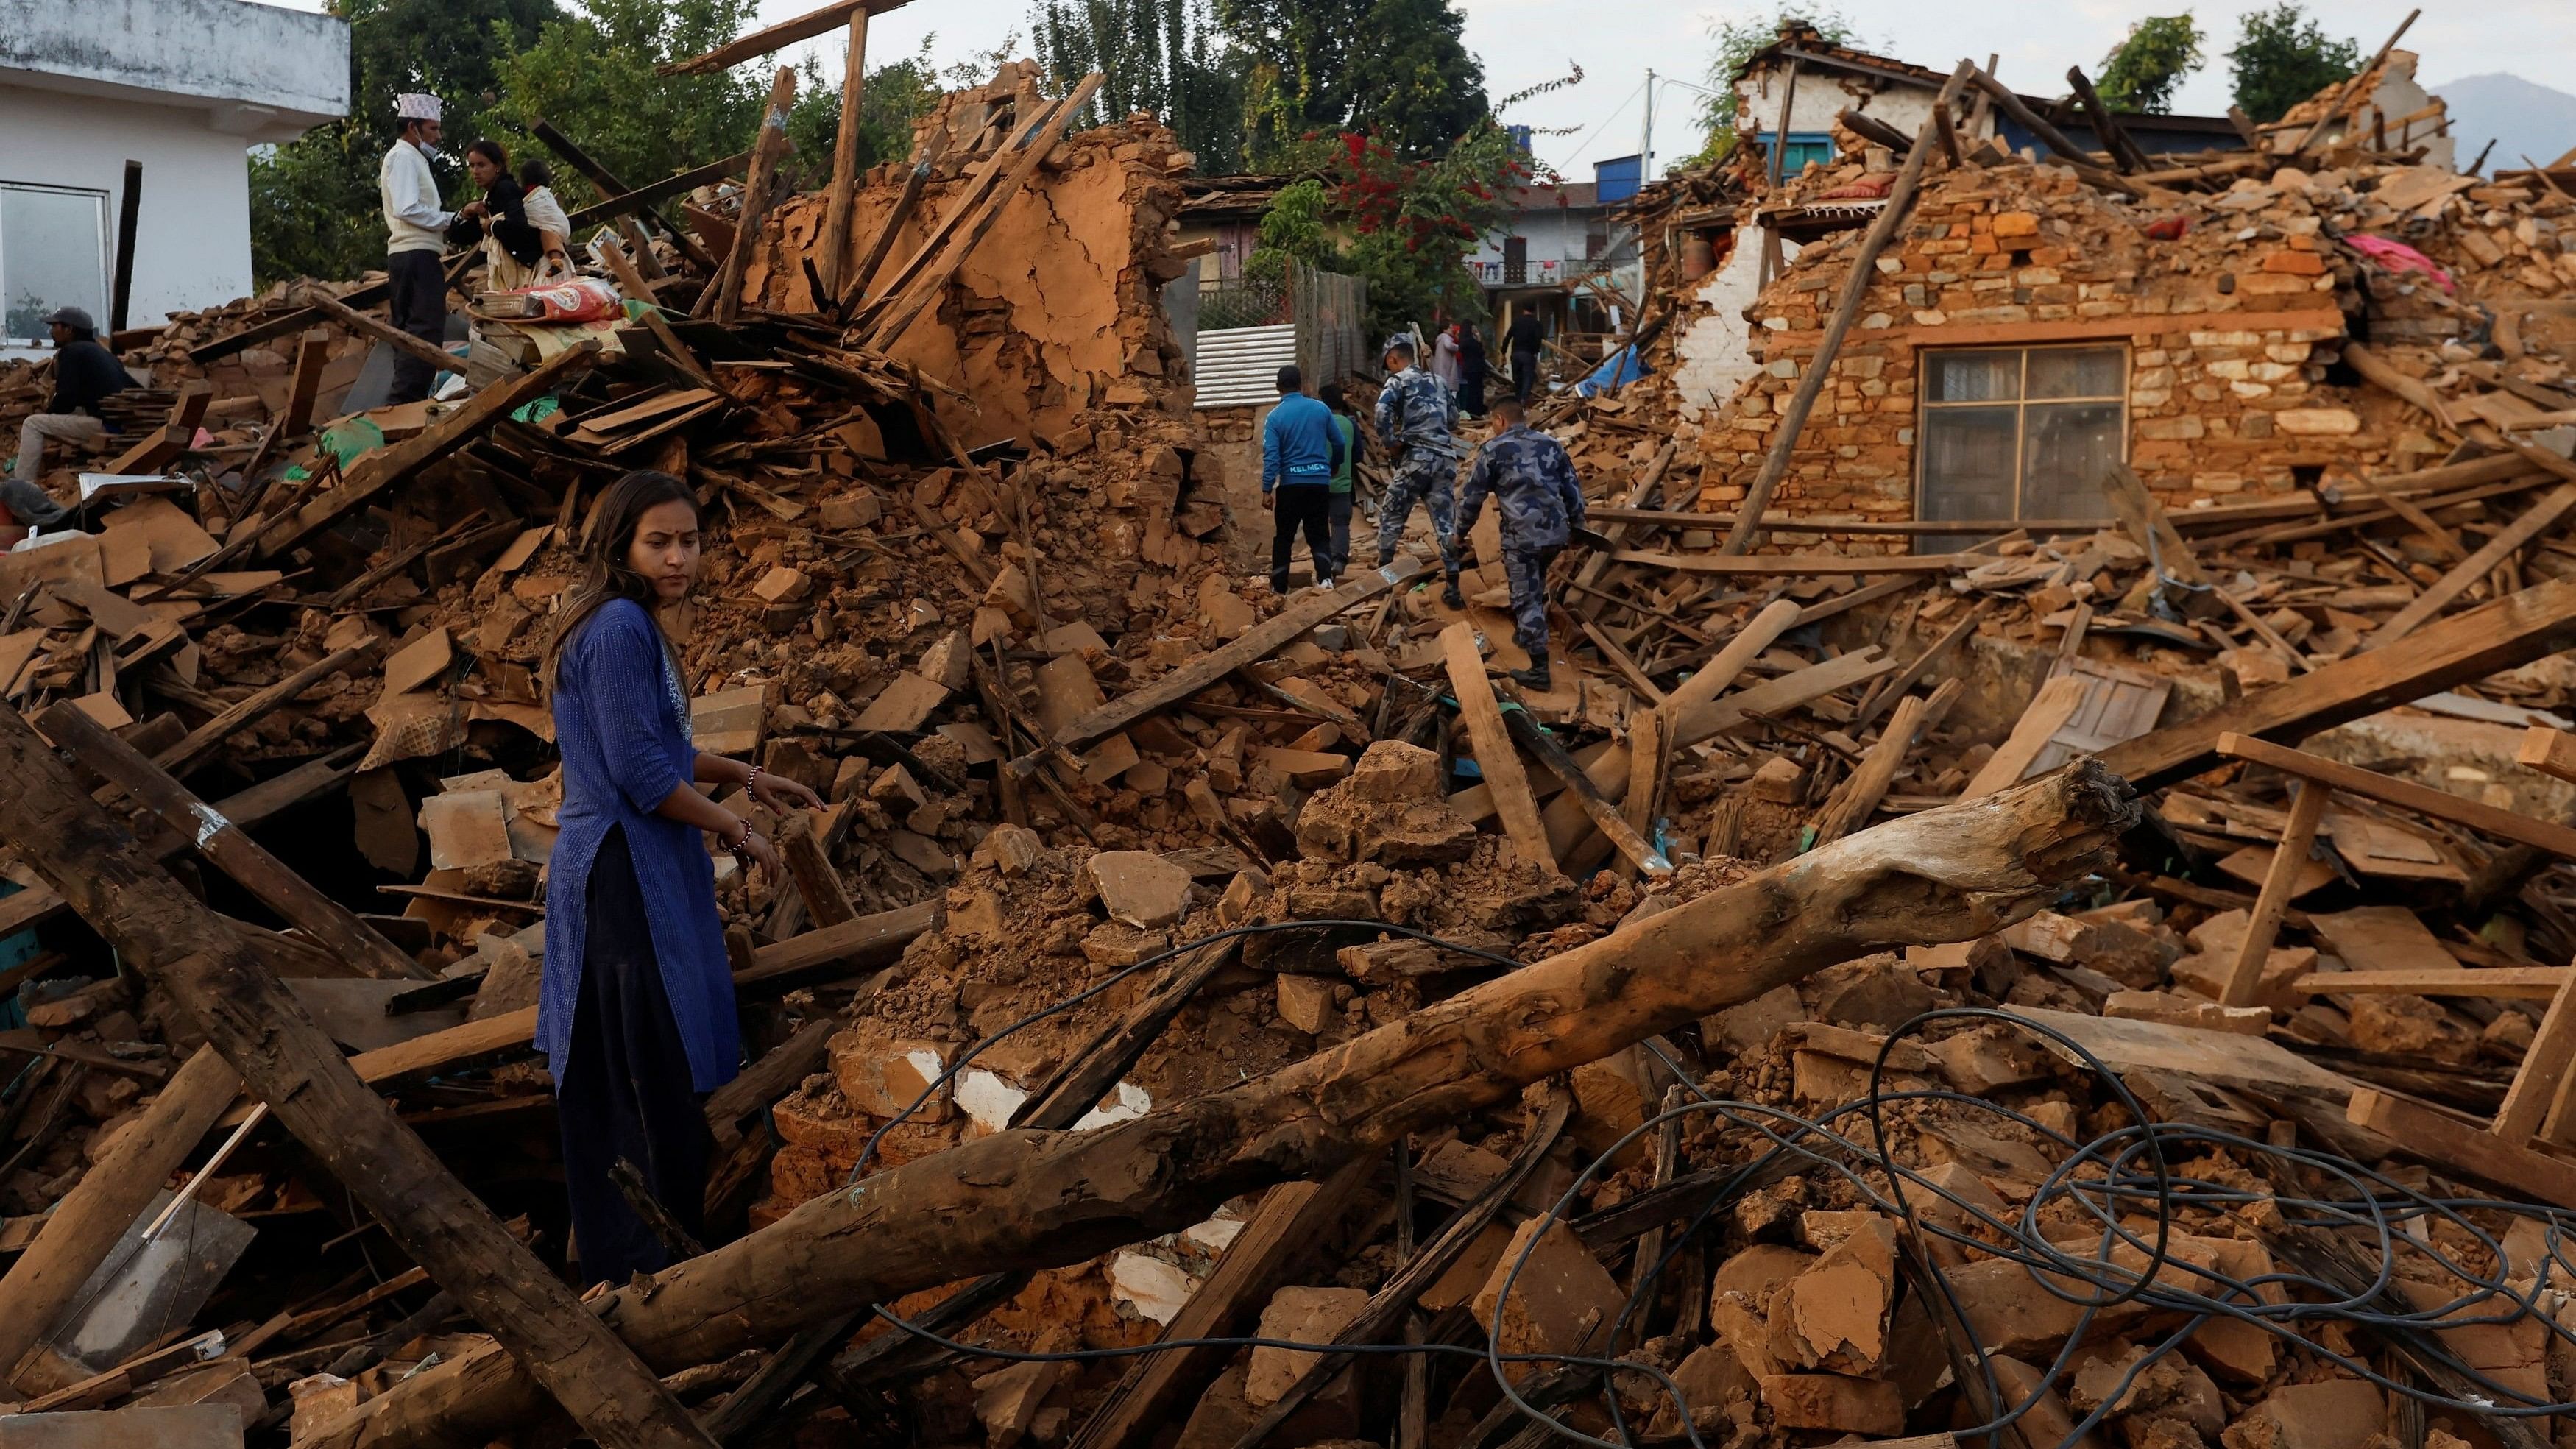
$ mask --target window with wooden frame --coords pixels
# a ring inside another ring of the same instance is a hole
[[[2113,517],[2102,487],[2107,464],[2125,458],[2128,352],[2125,346],[2080,345],[1926,350],[1922,355],[1919,407],[1917,518],[1921,520],[2109,520]],[[1923,539],[1928,550],[1958,546],[1990,531]]]

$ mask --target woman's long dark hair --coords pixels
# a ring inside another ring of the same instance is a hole
[[[686,481],[670,474],[646,469],[627,473],[601,497],[581,542],[584,576],[557,621],[542,658],[542,674],[549,688],[553,687],[562,650],[591,616],[613,599],[632,599],[652,615],[658,601],[652,582],[631,568],[627,558],[642,515],[656,506],[673,501],[687,503],[694,517],[699,516],[699,503]],[[675,678],[680,678],[681,664],[676,648],[666,633],[661,638]]]

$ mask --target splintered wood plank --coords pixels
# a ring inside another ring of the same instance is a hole
[[[1665,552],[1618,550],[1609,555],[1613,563],[1637,564],[1679,572],[1726,576],[1801,577],[1828,575],[1899,575],[1955,572],[1995,562],[1991,557],[1978,554],[1932,554],[1872,557],[1821,554],[1733,556],[1707,553],[1678,554]]]
[[[1776,600],[1749,619],[1707,664],[1682,681],[1658,707],[1668,734],[1693,711],[1713,702],[1717,696],[1732,687],[1745,669],[1784,633],[1797,624],[1801,608],[1794,600]]]
[[[1450,625],[1439,635],[1446,669],[1473,744],[1479,771],[1490,788],[1506,834],[1522,858],[1552,873],[1557,863],[1527,777],[1487,677],[1471,623],[1461,621]]]
[[[2216,741],[2219,754],[2260,764],[2341,790],[2458,824],[2503,839],[2515,841],[2566,859],[2576,860],[2576,829],[2531,818],[2450,793],[2242,735],[2225,733]]]
[[[2264,880],[2220,1003],[2239,1007],[2252,1005],[2260,983],[2260,975],[2309,857],[2331,791],[2319,783],[2301,782],[2285,830]]]
[[[1775,716],[1824,696],[1874,679],[1899,667],[1898,661],[1880,657],[1875,646],[1867,646],[1848,654],[1746,688],[1683,714],[1674,724],[1669,749],[1685,748],[1736,728],[1755,715]]]
[[[2523,1146],[2540,1133],[2567,1077],[2571,1056],[2576,1056],[2576,969],[2560,968],[2561,980],[2489,1131],[2509,1145]]]
[[[1813,845],[1823,846],[1866,824],[1908,756],[1928,705],[1920,696],[1908,695],[1898,701],[1878,739],[1854,771],[1835,792],[1816,821]]]
[[[1966,800],[1984,797],[2019,781],[2085,700],[2087,685],[2082,676],[2059,675],[2046,681],[2004,742],[1970,780],[1959,798]]]
[[[1284,609],[1225,645],[1166,672],[1157,679],[1069,722],[1054,734],[1054,744],[1078,751],[1216,683],[1240,667],[1260,661],[1334,616],[1404,584],[1427,570],[1427,563],[1404,554],[1385,569],[1355,569],[1331,591],[1312,590],[1292,600]]]
[[[2565,967],[2457,968],[2446,969],[2396,969],[2311,972],[2294,980],[2291,989],[2313,995],[2400,994],[2556,1001],[2572,973]]]
[[[2527,767],[2561,780],[2576,782],[2576,735],[2544,726],[2532,726],[2526,732],[2517,751],[2517,762]],[[0,670],[0,683],[5,683],[5,670]]]
[[[2197,717],[2103,751],[2100,762],[2141,790],[2158,788],[2209,767],[2222,734],[2296,739],[2576,645],[2576,580],[2552,580],[2467,612],[2434,621],[2415,633],[2405,649],[2355,654]]]
[[[2375,1088],[2356,1088],[2346,1108],[2347,1121],[2388,1137],[2407,1155],[2456,1174],[2496,1185],[2558,1207],[2576,1209],[2576,1164],[2503,1140],[2460,1117],[2430,1105]]]
[[[1160,1339],[1177,1343],[1226,1336],[1251,1319],[1327,1238],[1377,1164],[1377,1155],[1363,1154],[1322,1183],[1290,1182],[1271,1187],[1209,1276],[1165,1328]],[[1197,1347],[1147,1355],[1130,1370],[1072,1441],[1073,1449],[1119,1449],[1142,1442],[1198,1395],[1221,1368],[1225,1350]]]
[[[2418,974],[2457,972],[2460,964],[2412,910],[2399,906],[2366,906],[2339,912],[2312,913],[2310,928],[2352,972]]]
[[[2404,638],[2429,621],[2528,544],[2576,509],[2576,485],[2562,485],[2548,494],[2494,536],[2485,545],[2452,568],[2362,641],[2362,652],[2376,651]]]

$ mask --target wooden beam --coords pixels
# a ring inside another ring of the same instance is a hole
[[[752,152],[746,151],[629,189],[625,189],[569,214],[568,223],[578,232],[628,213],[649,211],[663,202],[708,185],[716,184],[742,172],[750,163]]]
[[[812,811],[802,809],[791,812],[781,825],[777,842],[783,864],[804,906],[806,916],[816,927],[830,927],[854,920],[860,915],[832,864]],[[856,805],[844,804],[840,809],[853,810]]]
[[[1355,569],[1331,591],[1313,590],[1296,597],[1277,614],[1250,629],[1236,639],[1168,671],[1151,682],[1065,724],[1050,743],[1077,752],[1225,679],[1236,669],[1260,661],[1331,618],[1426,573],[1428,565],[1410,555],[1401,555],[1384,569]]]
[[[240,1091],[240,1079],[213,1047],[199,1047],[132,1122],[113,1136],[104,1152],[46,1217],[35,1238],[0,1280],[0,1373],[15,1365],[54,1324],[76,1295]]]
[[[1590,821],[1632,867],[1649,879],[1662,879],[1673,874],[1673,866],[1590,779],[1585,769],[1524,709],[1516,706],[1503,710],[1503,720],[1514,738],[1556,778]]]
[[[2414,632],[2576,508],[2576,485],[2562,485],[2549,493],[2383,623],[2360,643],[2363,651],[2378,650]]]
[[[1834,554],[1806,554],[1775,556],[1736,556],[1702,553],[1683,554],[1621,550],[1610,553],[1613,563],[1631,563],[1681,572],[1730,576],[1789,577],[1926,574],[1951,572],[1993,563],[1994,558],[1973,554],[1935,554],[1868,557]]]
[[[2576,969],[2560,968],[2561,980],[2489,1130],[2502,1141],[2513,1146],[2525,1146],[2546,1127],[2549,1113],[2569,1075],[2570,1060],[2576,1057]]]
[[[1446,671],[1473,744],[1479,772],[1492,792],[1504,830],[1522,860],[1537,865],[1543,873],[1553,873],[1558,866],[1523,767],[1485,672],[1473,625],[1462,620],[1446,627],[1439,636]]]
[[[2311,854],[2331,791],[2321,783],[2301,782],[2296,786],[2291,811],[2263,881],[2221,997],[2221,1004],[2237,1008],[2254,1005],[2260,992],[2261,976],[2277,933]]]
[[[770,203],[777,163],[787,150],[786,126],[794,101],[797,82],[794,67],[782,66],[776,70],[752,150],[731,249],[711,285],[716,293],[711,315],[719,324],[731,326],[738,317],[743,283]]]
[[[616,197],[634,194],[638,189],[627,186],[622,179],[541,116],[531,122],[531,132],[545,145],[583,174],[605,196]],[[682,255],[712,278],[721,266],[687,231],[674,225],[651,205],[637,205],[636,213],[650,220],[670,238]]]
[[[1794,600],[1778,599],[1765,606],[1742,626],[1707,664],[1686,677],[1658,707],[1668,734],[1689,714],[1712,703],[1721,693],[1734,686],[1749,666],[1783,634],[1796,626],[1802,609]]]
[[[929,181],[949,144],[949,132],[944,128],[933,132],[907,174],[903,189],[889,211],[866,255],[859,261],[840,290],[837,312],[847,317],[859,304],[874,276],[919,205]]]
[[[257,943],[200,904],[94,802],[39,737],[12,712],[0,711],[0,775],[12,783],[0,796],[0,836],[154,985],[167,992],[288,1130],[381,1223],[391,1240],[427,1271],[544,1384],[583,1429],[611,1449],[712,1449],[712,1444],[636,1355],[466,1189],[358,1075],[273,971]]]
[[[734,975],[736,991],[779,987],[828,968],[849,975],[890,965],[912,940],[937,926],[942,914],[938,898],[829,925],[757,949],[752,966]]]
[[[2473,829],[2488,835],[2525,844],[2565,859],[2576,860],[2576,829],[2536,819],[2450,793],[2244,735],[2231,733],[2220,736],[2217,753],[2273,768],[2281,772]]]
[[[2117,170],[2125,175],[2149,170],[2151,162],[2128,134],[2080,67],[2070,67],[2066,75],[2069,85]]]
[[[2214,586],[2184,538],[2132,468],[2115,458],[2106,465],[2104,491],[2123,528],[2140,547],[2149,551],[2165,574],[2194,589]]]
[[[1673,721],[1672,748],[1685,748],[1740,726],[1755,714],[1775,715],[1823,696],[1875,678],[1899,668],[1896,661],[1879,657],[1874,647],[1868,647],[1756,684],[1686,713]]]
[[[232,705],[151,758],[155,767],[175,778],[184,776],[230,736],[298,697],[326,677],[364,666],[384,646],[384,639],[373,639],[334,652]]]
[[[1903,225],[1934,147],[1938,129],[1934,118],[1926,117],[1881,210],[1849,263],[1849,273],[1814,354],[1806,362],[1797,390],[1775,428],[1771,446],[1749,489],[1721,552],[1736,557],[1748,552],[1779,482],[1785,476],[1806,421],[1822,391],[1840,345],[1857,320],[1870,286],[1877,280],[1876,261]],[[1951,106],[1974,68],[1963,61],[1934,99],[1936,114]]]
[[[1344,1166],[1325,1182],[1286,1182],[1270,1188],[1203,1285],[1194,1292],[1158,1337],[1175,1342],[1226,1337],[1252,1321],[1281,1285],[1327,1241],[1377,1163],[1362,1158]],[[1153,1431],[1167,1426],[1220,1370],[1228,1350],[1202,1346],[1145,1355],[1116,1386],[1071,1441],[1072,1449],[1124,1449],[1147,1442]]]
[[[1826,845],[1867,824],[1911,751],[1912,742],[1924,716],[1926,701],[1909,693],[1897,702],[1880,736],[1859,765],[1830,798],[1816,820],[1813,845]]]
[[[755,59],[797,42],[821,36],[855,18],[899,8],[906,0],[836,0],[815,10],[744,35],[731,42],[695,56],[656,66],[656,72],[663,75],[712,73]]]
[[[2292,989],[2312,995],[2409,995],[2476,997],[2548,1001],[2558,998],[2572,975],[2568,967],[2536,967],[2442,968],[2411,968],[2311,972],[2294,980]]]
[[[440,347],[347,305],[318,287],[307,286],[295,294],[306,306],[364,336],[369,337],[436,369],[451,371],[461,370],[463,360]]]
[[[256,550],[262,558],[278,556],[360,508],[381,493],[472,442],[503,417],[561,384],[568,374],[590,365],[599,348],[598,342],[585,340],[566,349],[526,374],[482,389],[457,409],[413,438],[362,455],[336,486],[263,530]]]
[[[2346,1109],[2346,1120],[2390,1139],[2404,1154],[2451,1173],[2502,1187],[2530,1200],[2576,1210],[2576,1163],[2501,1140],[2473,1123],[2429,1105],[2376,1088],[2364,1087],[2355,1090]]]
[[[869,11],[863,5],[850,12],[839,118],[835,138],[833,173],[827,195],[819,247],[824,294],[815,298],[817,308],[827,306],[839,294],[846,265],[859,167],[859,148]]]
[[[2099,754],[2104,765],[2142,790],[2160,788],[2209,766],[2221,735],[2235,733],[2296,739],[2576,645],[2576,581],[2552,580],[2470,611],[2435,621],[2417,633],[2405,649],[2357,654],[2242,698],[2196,718],[2110,747]]]
[[[2576,735],[2545,726],[2531,726],[2526,732],[2517,751],[2517,763],[2564,781],[2576,782]]]
[[[306,332],[300,337],[295,359],[288,400],[274,427],[273,436],[277,438],[296,437],[310,431],[323,372],[327,364],[330,333],[318,328]]]
[[[135,800],[169,828],[191,838],[197,853],[348,967],[378,980],[431,979],[434,975],[340,903],[318,889],[131,746],[68,700],[50,706],[37,723],[53,742]]]
[[[1961,793],[1961,800],[1974,800],[2018,782],[2083,701],[2087,685],[2080,676],[2063,673],[2044,682],[2003,743],[1969,781]]]

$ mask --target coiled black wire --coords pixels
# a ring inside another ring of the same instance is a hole
[[[1582,1193],[1631,1144],[1673,1122],[1708,1116],[1766,1139],[1769,1148],[1729,1173],[1641,1273],[1596,1353],[1504,1353],[1492,1325],[1483,1345],[1313,1343],[1245,1335],[1162,1341],[1120,1348],[1027,1352],[962,1343],[874,1304],[874,1314],[892,1327],[957,1355],[1015,1362],[1092,1362],[1188,1348],[1259,1348],[1374,1355],[1419,1353],[1482,1358],[1501,1393],[1524,1415],[1572,1444],[1621,1449],[1632,1436],[1611,1373],[1644,1375],[1672,1403],[1692,1449],[1706,1449],[1682,1389],[1667,1372],[1617,1355],[1637,1313],[1657,1300],[1664,1272],[1716,1214],[1784,1165],[1835,1173],[1868,1205],[1927,1236],[2020,1264],[2037,1288],[2080,1309],[2076,1327],[2028,1396],[2009,1405],[1989,1353],[1965,1330],[1991,1419],[1957,1433],[1961,1440],[1995,1437],[2030,1414],[2080,1351],[2096,1314],[2130,1303],[2185,1316],[2182,1325],[2148,1349],[2052,1449],[2071,1449],[2115,1411],[2136,1381],[2211,1320],[2243,1321],[2379,1387],[2429,1406],[2518,1420],[2576,1414],[2576,1402],[2548,1402],[2499,1382],[2442,1347],[2439,1330],[2537,1319],[2551,1337],[2576,1347],[2576,1335],[2539,1306],[2553,1279],[2576,1284],[2576,1257],[2565,1246],[2576,1212],[2494,1198],[2428,1196],[2352,1160],[2192,1124],[2153,1121],[2117,1073],[2065,1032],[2004,1010],[1966,1006],[1921,1012],[1892,1031],[1872,1064],[1867,1095],[1813,1118],[1763,1104],[1713,1097],[1652,1041],[1646,1045],[1698,1099],[1650,1115],[1587,1165],[1547,1210],[1507,1269],[1497,1299],[1505,1300],[1547,1231],[1574,1214]],[[1897,1043],[1939,1023],[1991,1021],[2038,1037],[2081,1064],[2123,1108],[2128,1125],[2081,1142],[1998,1102],[1948,1089],[1884,1090],[1886,1066]],[[2001,1220],[1894,1160],[1885,1128],[1885,1107],[1909,1102],[1940,1103],[1991,1113],[2042,1135],[2067,1154],[2018,1215]],[[2281,1270],[2242,1280],[2171,1256],[2175,1217],[2185,1209],[2217,1211],[2268,1200],[2290,1225],[2349,1233],[2376,1250],[2372,1281],[2356,1291],[2308,1273]],[[1015,1020],[961,1053],[914,1100],[867,1139],[847,1181],[855,1189],[886,1132],[931,1101],[986,1048],[1026,1027],[1076,1008],[1136,973],[1231,937],[1352,927],[1403,937],[1512,970],[1527,962],[1382,921],[1323,919],[1236,926],[1153,954],[1064,1000]],[[1519,1394],[1504,1366],[1537,1363],[1592,1369],[1605,1375],[1602,1395],[1619,1440],[1579,1431]],[[2469,1386],[2480,1398],[2461,1398],[2388,1376],[2298,1329],[2301,1324],[2336,1323],[2404,1337],[2412,1354]],[[2283,1197],[2178,1174],[2173,1162],[2212,1149],[2325,1175],[2341,1192],[2333,1198]],[[2498,1212],[2544,1223],[2545,1262],[2526,1291],[2507,1284],[2503,1244],[2466,1218],[2469,1211]],[[2402,1312],[2382,1307],[2408,1253],[2458,1283],[2448,1301]],[[2101,1224],[2092,1257],[2066,1251],[2040,1231],[2044,1215],[2070,1203]],[[1954,1285],[1927,1251],[1916,1251],[1910,1265],[1955,1326],[1971,1324]],[[2437,1223],[2462,1231],[2499,1265],[2492,1276],[2471,1270],[2432,1241]],[[1909,1189],[1940,1198],[2003,1244],[1918,1216]],[[1835,1123],[1866,1113],[1869,1143],[1842,1136]],[[2152,1213],[2152,1241],[2123,1220]],[[2136,1269],[2112,1260],[2118,1247],[2140,1255]],[[1856,1163],[1875,1169],[1887,1188],[1883,1195]]]

